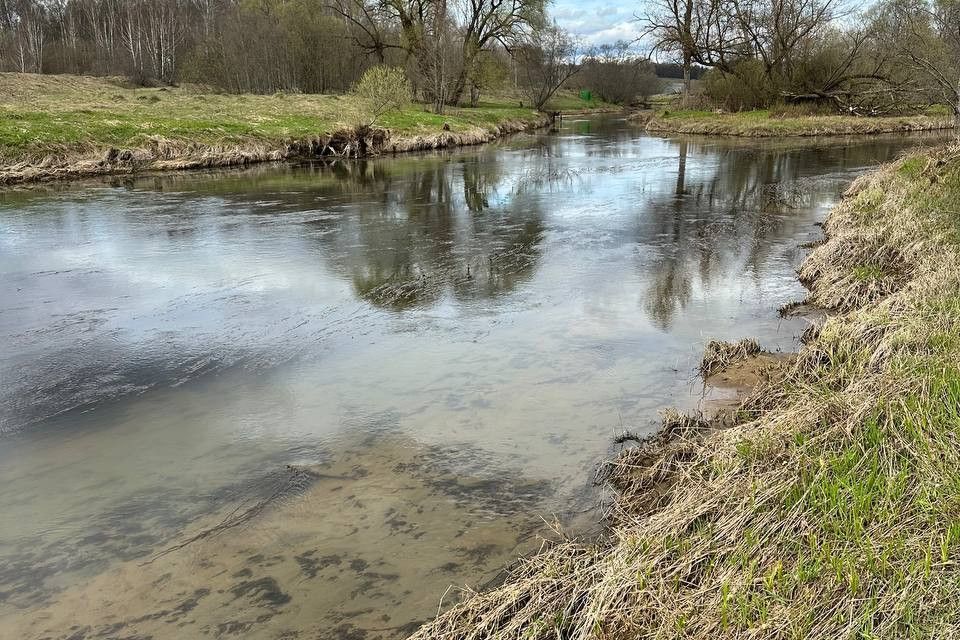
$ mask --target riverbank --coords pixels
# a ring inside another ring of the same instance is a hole
[[[863,117],[838,115],[781,117],[764,110],[735,113],[716,113],[708,111],[674,111],[638,112],[632,116],[631,120],[644,126],[647,131],[661,133],[715,135],[748,137],[833,136],[950,130],[956,126],[953,118],[947,115],[925,115],[882,117]]]
[[[352,96],[291,94],[257,95],[227,95],[204,92],[198,87],[129,88],[120,79],[4,73],[0,77],[0,184],[150,171],[246,165],[261,162],[328,156],[354,157],[480,144],[508,134],[548,126],[550,117],[506,99],[483,102],[477,108],[452,108],[443,115],[434,114],[418,104],[385,116],[371,130],[352,124],[360,121],[360,107]],[[587,109],[603,109],[610,105],[586,105]]]
[[[503,586],[470,598],[419,630],[413,638],[572,637],[734,638],[951,637],[960,631],[954,605],[960,593],[960,365],[960,232],[955,213],[960,207],[960,147],[910,155],[856,181],[825,223],[826,240],[804,260],[799,277],[809,288],[808,302],[835,312],[806,333],[796,361],[772,368],[722,429],[695,416],[668,415],[659,435],[623,452],[607,469],[608,482],[616,492],[608,536],[599,543],[564,542],[523,562]]]

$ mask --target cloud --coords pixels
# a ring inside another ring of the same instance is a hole
[[[621,40],[632,41],[640,36],[640,27],[635,21],[636,5],[620,6],[606,2],[591,0],[576,1],[572,0],[560,0],[553,5],[551,15],[558,25],[572,33],[588,45],[611,43]]]

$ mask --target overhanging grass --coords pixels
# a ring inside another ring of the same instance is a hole
[[[618,492],[609,538],[599,544],[561,543],[523,562],[503,586],[470,598],[419,631],[415,638],[778,638],[950,638],[960,631],[960,344],[960,146],[911,156],[857,181],[824,225],[829,238],[804,261],[800,276],[810,285],[810,300],[837,312],[812,334],[794,364],[760,387],[741,405],[735,426],[703,436],[683,434],[625,451],[614,464],[611,481]]]

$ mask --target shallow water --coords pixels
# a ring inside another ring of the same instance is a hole
[[[458,597],[457,586],[481,586],[558,524],[575,533],[590,533],[599,497],[589,480],[619,431],[652,429],[659,408],[699,406],[704,393],[693,372],[707,339],[755,336],[769,349],[792,349],[805,321],[777,319],[778,306],[804,296],[793,271],[827,210],[856,174],[934,136],[780,142],[649,137],[616,118],[568,120],[559,132],[524,135],[495,145],[435,155],[91,182],[0,193],[0,637],[126,637],[373,638],[401,636]]]

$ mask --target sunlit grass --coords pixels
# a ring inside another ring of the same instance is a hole
[[[600,544],[563,542],[526,561],[504,585],[466,601],[419,631],[416,638],[664,638],[849,639],[952,638],[960,633],[960,319],[960,146],[914,154],[858,181],[824,223],[828,239],[804,261],[799,275],[810,287],[808,303],[831,309],[832,315],[807,339],[795,362],[760,385],[737,410],[734,424],[703,436],[689,430],[626,450],[613,464],[610,479],[617,493],[609,539]]]
[[[153,137],[211,145],[240,144],[251,140],[276,141],[314,136],[353,126],[362,119],[360,106],[352,96],[296,94],[236,95],[214,93],[200,87],[130,88],[118,79],[20,74],[0,74],[0,156],[9,160],[75,148],[134,147]],[[536,113],[508,97],[494,98],[475,108],[451,108],[442,115],[431,113],[425,106],[412,103],[399,112],[387,114],[379,124],[401,135],[436,133],[447,128],[454,132],[493,128],[507,120],[532,120]]]

